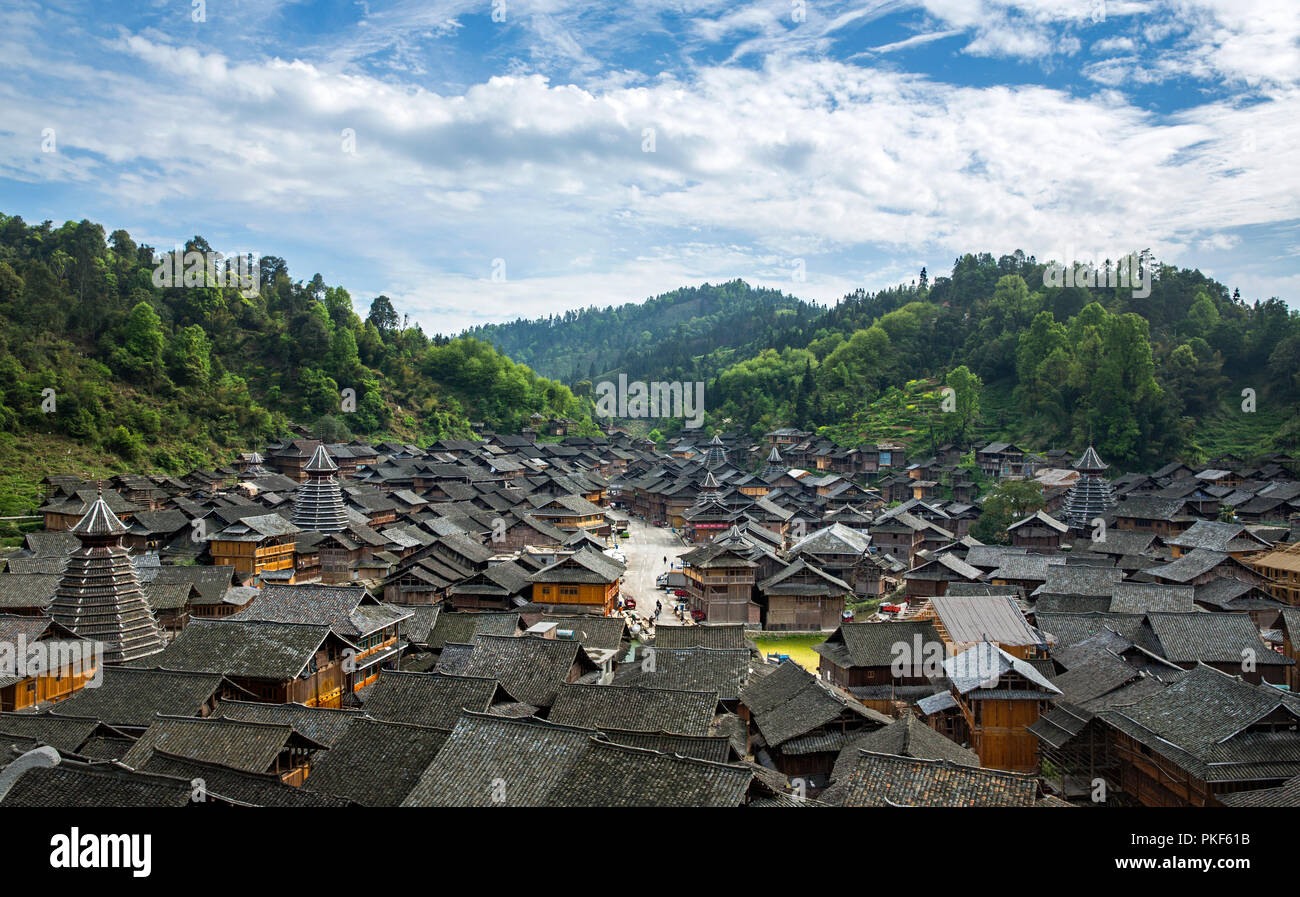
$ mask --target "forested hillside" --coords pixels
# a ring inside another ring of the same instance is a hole
[[[344,287],[326,285],[318,275],[305,282],[292,279],[283,259],[267,256],[260,259],[260,290],[216,285],[210,274],[198,270],[199,286],[154,286],[154,271],[160,255],[119,229],[106,237],[102,226],[88,221],[30,225],[20,218],[0,215],[0,510],[10,514],[29,508],[38,479],[47,472],[121,470],[179,472],[215,462],[285,431],[290,422],[314,426],[324,438],[420,441],[469,433],[469,420],[479,420],[504,432],[518,431],[533,413],[580,418],[583,408],[565,385],[540,377],[479,340],[433,338],[405,322],[386,297],[372,299],[362,319]],[[214,248],[195,236],[184,251],[205,253]]]
[[[595,382],[609,375],[622,373],[633,379],[695,380],[716,375],[731,361],[746,358],[765,348],[782,348],[801,335],[806,327],[824,313],[824,308],[772,289],[754,288],[739,280],[721,284],[682,288],[638,303],[574,310],[542,318],[475,327],[465,334],[489,341],[503,353],[545,375],[574,384],[586,378]]]
[[[915,282],[874,293],[858,291],[826,310],[799,304],[746,322],[747,332],[766,334],[758,343],[739,340],[727,329],[710,341],[706,331],[678,351],[671,333],[634,333],[625,310],[586,311],[575,317],[506,325],[510,340],[533,334],[537,342],[524,346],[497,343],[506,352],[543,351],[540,334],[574,356],[631,340],[663,348],[629,373],[648,379],[705,379],[710,425],[745,428],[755,433],[778,426],[820,427],[841,442],[868,442],[904,432],[930,441],[1000,436],[1033,448],[1080,447],[1090,441],[1120,465],[1138,467],[1232,450],[1249,456],[1296,447],[1300,382],[1300,318],[1278,298],[1247,303],[1198,271],[1157,265],[1148,297],[1135,299],[1132,288],[1044,287],[1044,264],[1019,252],[1001,257],[967,255],[956,260],[951,275],[929,280],[924,270]],[[919,381],[951,386],[966,412],[922,422],[909,384]],[[735,282],[724,287],[738,298],[758,293]],[[1255,411],[1243,410],[1243,389],[1253,390]],[[570,380],[580,396],[591,386],[581,377]],[[983,407],[997,406],[997,415],[980,414]],[[490,328],[478,334],[496,340]]]

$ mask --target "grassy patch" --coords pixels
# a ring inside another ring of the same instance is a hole
[[[813,646],[824,642],[828,634],[794,634],[784,635],[772,632],[754,640],[759,650],[765,656],[769,653],[787,654],[795,662],[810,672],[816,673],[821,656],[812,650]]]
[[[1300,437],[1296,425],[1297,408],[1261,394],[1257,400],[1256,411],[1249,413],[1241,411],[1240,400],[1231,399],[1224,407],[1202,418],[1192,438],[1201,460],[1208,460],[1224,454],[1235,454],[1247,459],[1275,451],[1294,451],[1300,443]],[[1237,389],[1233,395],[1239,395],[1241,389]]]

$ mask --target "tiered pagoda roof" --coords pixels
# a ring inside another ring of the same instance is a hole
[[[51,618],[83,638],[103,644],[103,662],[110,663],[128,662],[160,652],[164,647],[163,637],[143,591],[129,553],[121,542],[128,529],[106,504],[100,490],[84,516],[71,530],[81,545],[70,554],[49,609]]]
[[[241,475],[247,478],[259,478],[272,475],[272,472],[264,466],[264,458],[259,452],[252,452],[247,459],[247,463],[243,470]]]
[[[715,434],[706,453],[705,460],[705,466],[711,469],[726,464],[727,460],[726,450],[720,438],[720,434]]]
[[[1100,459],[1093,446],[1090,445],[1085,452],[1073,466],[1073,468],[1083,473],[1100,474],[1110,467]]]
[[[785,473],[787,469],[779,452],[776,446],[773,445],[764,466],[759,473],[759,477],[765,480],[771,478],[778,477]]]
[[[340,485],[336,479],[337,465],[322,444],[317,446],[311,458],[304,468],[309,478],[297,488],[294,494],[294,506],[291,522],[302,530],[325,533],[340,532],[346,528],[347,518]]]
[[[707,470],[695,502],[683,514],[684,519],[693,525],[699,527],[705,524],[717,524],[736,520],[740,512],[722,496],[721,487],[711,470]]]
[[[1093,447],[1089,446],[1085,453],[1073,466],[1081,474],[1068,493],[1063,506],[1063,519],[1073,530],[1084,531],[1090,527],[1093,519],[1105,516],[1115,505],[1112,487],[1102,474],[1109,467],[1099,457]]]

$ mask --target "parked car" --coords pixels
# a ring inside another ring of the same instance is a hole
[[[703,611],[697,610],[692,610],[691,613],[693,620],[698,623],[702,622],[706,619],[706,615]]]
[[[846,610],[842,612],[842,622],[853,622],[855,618],[855,613],[851,610]]]
[[[676,589],[673,593],[675,597],[681,598],[685,598],[689,597],[689,593],[685,590],[681,589]]]

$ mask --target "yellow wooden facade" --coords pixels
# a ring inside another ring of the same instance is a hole
[[[1294,606],[1300,606],[1300,542],[1288,544],[1281,544],[1273,550],[1252,556],[1246,563],[1257,572],[1271,580],[1265,588],[1271,594],[1284,603]]]
[[[532,588],[532,602],[543,604],[560,604],[583,605],[601,609],[602,613],[610,613],[616,608],[619,589],[618,580],[607,584],[571,583],[533,583]]]
[[[24,710],[42,703],[61,701],[81,690],[87,682],[95,678],[97,667],[76,671],[68,668],[49,674],[30,676],[0,690],[0,711]]]
[[[257,542],[242,540],[223,540],[215,536],[209,543],[209,549],[214,565],[234,567],[238,572],[258,576],[264,572],[294,569],[295,541],[290,537],[273,537]]]

